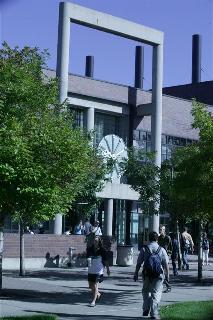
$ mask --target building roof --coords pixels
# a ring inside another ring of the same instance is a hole
[[[80,101],[82,99],[88,102],[99,101],[104,106],[105,110],[111,112],[118,107],[126,106],[125,110],[125,114],[129,114],[129,106],[134,105],[147,104],[151,103],[152,97],[152,92],[139,89],[132,87],[108,82],[77,75],[69,74],[68,87],[68,96],[73,97]],[[163,95],[162,104],[163,102],[162,119],[162,133],[168,135],[195,140],[198,140],[198,130],[192,129],[191,125],[193,121],[193,118],[191,113],[192,103],[190,100],[170,95]],[[151,131],[151,117],[149,116],[139,119],[134,127],[140,130]],[[45,74],[49,77],[55,77],[55,71],[45,70]]]
[[[163,88],[163,94],[166,94],[172,96],[186,99],[190,100],[194,98],[198,101],[208,105],[213,105],[213,81],[204,81],[206,82],[202,82],[193,84],[178,85],[178,86],[167,87]]]

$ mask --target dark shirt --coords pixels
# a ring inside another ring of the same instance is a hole
[[[90,246],[92,247],[88,247],[86,253],[87,258],[92,257],[94,257],[101,256],[102,258],[103,263],[105,261],[107,261],[107,251],[103,248],[101,248],[95,249],[94,246]]]
[[[172,250],[171,239],[168,235],[161,235],[163,234],[159,235],[158,240],[158,244],[166,250],[167,252]]]
[[[209,248],[209,242],[207,238],[204,238],[202,242],[202,249],[204,250],[208,250]]]
[[[172,247],[171,259],[174,260],[176,259],[178,255],[178,250],[179,252],[178,247],[178,240],[176,239],[174,239],[171,241]]]

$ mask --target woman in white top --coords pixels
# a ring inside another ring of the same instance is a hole
[[[88,267],[88,278],[89,288],[91,289],[92,295],[92,301],[90,305],[92,307],[94,307],[96,303],[96,299],[99,299],[101,295],[98,288],[98,284],[102,282],[103,280],[104,268],[106,265],[108,277],[110,275],[110,271],[109,266],[107,259],[107,253],[103,246],[102,241],[100,237],[95,235],[96,234],[91,234],[92,238],[93,236],[93,241],[91,242],[89,247],[87,247],[87,258],[90,258],[91,262]]]
[[[97,219],[94,224],[94,228],[93,226],[92,231],[96,236],[101,236],[102,234],[102,233],[101,229],[99,225],[99,221]]]
[[[203,254],[203,266],[205,262],[206,265],[209,265],[209,241],[207,237],[207,233],[205,231],[203,234],[202,244]]]

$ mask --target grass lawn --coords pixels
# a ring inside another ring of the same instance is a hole
[[[191,320],[208,320],[213,319],[213,301],[201,301],[197,302],[195,301],[193,302],[187,302],[174,304],[167,306],[163,306],[160,308],[160,312],[161,318],[163,320],[186,320],[184,319]]]
[[[56,320],[57,318],[57,317],[53,315],[49,315],[43,314],[45,315],[32,315],[22,316],[18,316],[4,317],[0,318],[2,320]]]

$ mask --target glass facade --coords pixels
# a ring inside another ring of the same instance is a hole
[[[74,123],[74,127],[84,128],[85,126],[85,115],[84,117],[85,111],[82,109],[78,109],[71,106],[70,109],[70,111],[73,116]]]
[[[182,146],[185,146],[192,143],[194,141],[190,139],[186,139],[162,134],[161,138],[162,142],[161,157],[162,162],[171,158],[172,152],[175,149]],[[138,148],[142,149],[146,152],[152,151],[151,150],[151,133],[146,131],[140,130],[134,130],[133,134],[133,138],[134,140],[133,145]]]
[[[116,202],[116,234],[115,234],[117,239],[117,243],[120,244],[124,244],[125,242],[126,221],[126,213],[125,200],[115,200]]]
[[[18,223],[13,222],[11,218],[9,217],[11,216],[7,216],[4,220],[4,232],[9,233],[14,233],[19,231],[19,227]]]
[[[128,131],[128,116],[116,116],[97,112],[96,114],[95,112],[95,144],[98,145],[102,138],[107,135],[112,134],[113,134],[117,135],[123,139],[125,143],[127,143]]]
[[[120,116],[122,115],[117,116],[109,114],[99,112],[95,112],[95,123],[94,127],[95,135],[95,144],[98,145],[102,138],[107,135],[112,134],[113,134],[117,135],[123,139],[126,144],[127,144],[128,136],[128,116]],[[85,128],[86,126],[86,111],[82,109],[76,108],[72,106],[71,105],[70,110],[73,115],[74,119],[74,126],[76,127]]]

